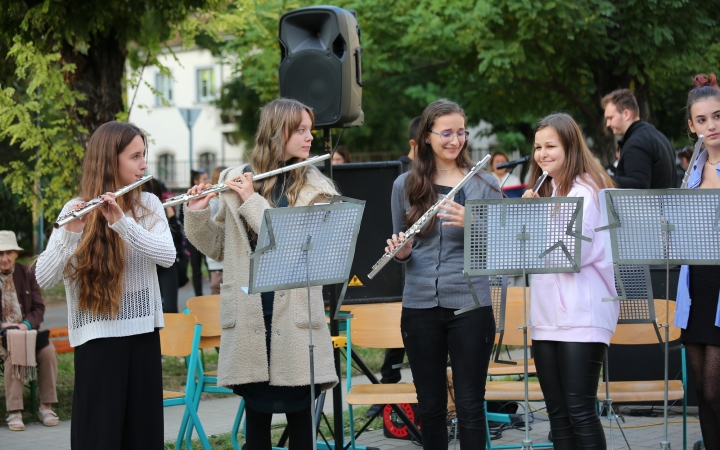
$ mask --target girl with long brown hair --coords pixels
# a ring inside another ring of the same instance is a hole
[[[453,198],[446,198],[441,207],[443,211],[428,221],[422,232],[396,254],[396,261],[407,265],[402,303],[401,330],[417,393],[423,448],[428,449],[447,448],[447,391],[446,387],[448,354],[451,362],[461,449],[486,448],[484,396],[486,377],[492,348],[495,338],[495,325],[487,276],[471,277],[482,307],[457,315],[455,311],[475,304],[463,276],[464,234],[464,205],[466,200],[502,197],[498,183],[491,174],[482,171],[470,179]],[[393,185],[392,200],[393,236],[387,242],[386,252],[390,253],[405,239],[404,231],[414,224],[427,210],[461,181],[473,165],[468,155],[468,134],[465,113],[458,104],[442,98],[427,106],[421,117],[416,140],[418,147],[410,171],[398,177]]]
[[[68,327],[70,344],[75,348],[75,382],[71,428],[71,445],[73,449],[121,449],[130,448],[163,449],[164,435],[159,329],[163,327],[162,304],[155,265],[170,267],[175,259],[175,249],[162,205],[157,197],[137,189],[116,199],[113,192],[141,178],[146,167],[146,137],[136,126],[127,123],[109,122],[99,127],[89,140],[83,166],[80,196],[68,202],[61,211],[61,216],[100,196],[105,203],[103,207],[54,231],[45,250],[37,260],[36,276],[41,287],[50,288],[63,278],[68,304]]]
[[[218,367],[218,384],[231,388],[245,399],[247,424],[246,444],[248,450],[271,449],[270,428],[273,413],[286,413],[290,443],[292,449],[311,449],[313,440],[308,346],[309,342],[308,326],[312,327],[314,348],[316,393],[332,388],[337,382],[330,335],[325,322],[321,285],[310,289],[313,316],[312,325],[308,324],[308,302],[306,289],[295,289],[257,294],[247,294],[240,288],[249,284],[250,254],[255,248],[264,211],[268,208],[302,206],[328,201],[337,192],[332,182],[321,174],[315,166],[306,166],[255,182],[247,164],[223,171],[220,177],[231,189],[219,194],[219,210],[213,218],[209,204],[211,195],[191,201],[185,207],[185,227],[188,239],[202,252],[215,260],[224,262],[223,283],[220,289],[221,348]],[[251,160],[253,173],[260,174],[307,159],[309,155],[314,117],[311,109],[296,100],[276,99],[262,109]],[[197,185],[188,192],[197,193],[210,185]]]
[[[681,341],[685,347],[695,383],[704,449],[720,449],[720,383],[718,376],[720,369],[720,267],[716,265],[682,265],[680,272],[677,294],[675,324],[681,328]],[[687,103],[687,118],[689,130],[694,134],[704,136],[704,146],[693,165],[687,187],[691,189],[720,188],[720,111],[720,91],[715,74],[697,74],[693,81],[693,89],[689,91]]]
[[[618,302],[603,302],[603,298],[616,296],[612,264],[605,261],[604,239],[593,231],[602,225],[598,194],[600,189],[614,187],[613,182],[590,152],[575,121],[565,113],[551,114],[540,120],[536,128],[534,148],[530,179],[533,186],[544,170],[548,172],[548,178],[534,197],[583,197],[582,231],[592,242],[582,242],[580,269],[579,273],[533,274],[530,281],[530,328],[537,372],[549,415],[554,448],[561,450],[581,448],[606,449],[605,435],[596,411],[597,391],[601,367],[618,319],[619,307]],[[523,197],[533,197],[533,190],[527,190]]]

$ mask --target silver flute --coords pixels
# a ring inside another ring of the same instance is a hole
[[[538,179],[532,190],[533,194],[536,194],[539,190],[543,183],[544,183],[548,176],[548,171],[544,171]]]
[[[395,256],[415,235],[419,233],[429,220],[438,213],[440,205],[447,199],[451,199],[481,168],[485,166],[490,159],[492,155],[485,155],[487,156],[477,163],[468,173],[446,196],[439,200],[414,223],[408,230],[404,232],[405,238],[392,252],[384,254],[375,264],[368,276],[369,279],[373,279],[379,271],[383,269]]]
[[[72,211],[59,218],[54,224],[54,228],[59,228],[75,220],[80,218],[99,207],[105,204],[105,203],[100,197],[87,201],[82,208]],[[153,175],[146,175],[134,182],[116,191],[114,194],[117,198],[129,192],[145,183],[153,178]]]
[[[698,156],[701,151],[704,139],[704,135],[698,135],[698,139],[695,145],[695,147],[687,168],[686,172],[683,178],[681,185],[681,189],[686,189],[689,181],[690,176]]]
[[[215,193],[219,193],[231,189],[223,182],[211,186],[196,194],[185,193],[168,199],[162,204],[166,208],[180,204]],[[298,163],[294,164],[253,176],[253,181],[257,181],[305,166],[314,164],[331,158],[332,154],[323,154]],[[240,178],[233,180],[237,182]]]

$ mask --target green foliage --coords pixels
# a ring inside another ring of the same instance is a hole
[[[6,140],[12,146],[17,146],[22,155],[19,159],[4,162],[0,169],[6,185],[18,196],[22,205],[30,209],[35,201],[39,201],[50,216],[55,216],[75,190],[79,179],[79,163],[85,151],[76,138],[78,134],[88,131],[70,117],[71,110],[84,111],[75,104],[84,97],[65,84],[65,77],[76,69],[73,65],[63,65],[59,63],[60,55],[56,53],[45,54],[32,43],[25,43],[17,36],[8,56],[16,62],[15,75],[19,85],[25,88],[20,90],[0,84],[0,140]],[[38,180],[41,184],[40,197],[35,187]]]
[[[231,25],[244,21],[241,16],[215,12],[228,10],[230,5],[240,5],[229,0],[108,0],[100,1],[70,0],[62,1],[0,0],[0,54],[4,64],[0,65],[0,150],[9,156],[0,162],[0,171],[6,187],[19,199],[20,207],[29,209],[38,201],[51,221],[66,201],[76,195],[85,145],[90,134],[101,124],[110,120],[128,120],[130,106],[123,103],[126,63],[132,68],[127,77],[131,85],[138,82],[145,67],[158,63],[158,55],[163,52],[167,41],[179,35],[188,44],[199,34],[219,39],[222,26],[232,30]]]
[[[362,33],[363,59],[363,105],[366,121],[362,127],[347,130],[342,141],[353,151],[404,150],[407,145],[406,126],[432,100],[447,96],[464,106],[470,123],[485,119],[519,145],[518,132],[530,143],[533,125],[542,116],[557,111],[566,111],[573,115],[602,154],[612,148],[613,138],[605,128],[599,98],[616,88],[631,87],[639,99],[642,117],[657,124],[668,137],[682,143],[685,130],[682,109],[691,78],[698,71],[717,71],[720,58],[720,28],[716,22],[716,5],[688,0],[561,0],[557,1],[509,0],[398,0],[390,3],[371,0],[340,0],[336,6],[357,10]],[[256,3],[255,29],[228,41],[226,51],[240,56],[236,69],[246,87],[258,93],[262,104],[277,95],[277,68],[280,57],[277,40],[277,22],[282,13],[317,2],[305,1],[293,4],[275,0],[261,0]],[[526,143],[521,150],[530,151]]]

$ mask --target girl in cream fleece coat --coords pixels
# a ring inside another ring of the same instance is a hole
[[[616,296],[612,264],[604,261],[604,239],[593,231],[602,225],[598,195],[600,189],[614,186],[612,181],[590,153],[574,120],[568,114],[553,114],[541,120],[536,129],[531,179],[536,181],[543,171],[547,171],[551,182],[546,182],[535,195],[541,197],[583,197],[583,214],[582,233],[593,241],[582,241],[580,273],[536,274],[531,277],[530,328],[537,372],[550,419],[554,447],[559,450],[568,450],[577,448],[606,449],[604,432],[595,409],[600,370],[618,319],[619,307],[618,302],[603,302],[603,298]],[[533,197],[532,191],[527,191],[523,197]]]
[[[327,201],[337,193],[332,183],[314,167],[307,166],[257,182],[252,182],[252,175],[243,166],[224,171],[220,178],[232,189],[221,193],[219,211],[213,220],[208,206],[209,196],[189,202],[185,208],[185,224],[187,237],[201,252],[217,261],[224,261],[224,282],[221,286],[220,322],[222,329],[217,384],[230,387],[246,400],[247,433],[246,438],[248,450],[270,448],[270,426],[273,413],[285,413],[288,419],[289,437],[295,449],[312,448],[307,289],[295,289],[259,294],[246,294],[240,287],[248,286],[250,255],[255,246],[264,210],[273,207],[304,206]],[[262,173],[308,158],[312,138],[313,114],[309,108],[294,100],[278,99],[267,105],[262,112],[251,159],[254,173]],[[310,289],[311,293],[316,393],[331,388],[338,382],[334,367],[331,339],[325,321],[321,285]],[[195,193],[207,186],[195,186],[189,191]]]

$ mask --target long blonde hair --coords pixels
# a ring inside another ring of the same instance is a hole
[[[565,162],[558,177],[554,181],[558,187],[557,194],[560,198],[568,194],[576,177],[581,176],[596,193],[601,189],[615,187],[615,183],[613,181],[596,160],[588,148],[577,124],[570,115],[563,113],[556,113],[547,116],[539,121],[536,127],[536,132],[548,127],[552,128],[556,131],[565,152]],[[530,187],[534,185],[543,172],[533,157],[531,163]],[[553,188],[548,179],[538,191],[539,197],[551,197]]]
[[[298,128],[302,121],[302,110],[306,111],[310,117],[312,124],[314,124],[314,114],[310,108],[298,101],[291,99],[279,98],[266,105],[262,110],[251,159],[253,172],[257,174],[266,172],[280,168],[284,164],[290,165],[302,161],[298,158],[293,158],[283,163],[283,156],[286,145],[291,136]],[[289,205],[293,206],[297,201],[299,192],[307,180],[308,167],[306,166],[291,171],[288,175],[285,191]],[[273,205],[272,193],[277,183],[278,177],[270,177],[263,180],[253,182],[254,189]]]
[[[79,291],[79,308],[90,312],[95,315],[114,317],[119,313],[125,266],[125,244],[117,232],[110,229],[104,216],[99,211],[91,214],[84,228],[82,237],[74,254],[65,270],[66,276],[77,283]],[[140,129],[133,124],[116,122],[109,122],[99,127],[89,140],[83,165],[80,196],[83,201],[91,200],[107,192],[113,192],[122,187],[118,167],[118,156],[138,134],[146,142],[146,137]],[[138,219],[140,214],[151,212],[141,204],[142,190],[138,188],[118,198],[116,203],[126,212],[130,211],[133,218]]]

